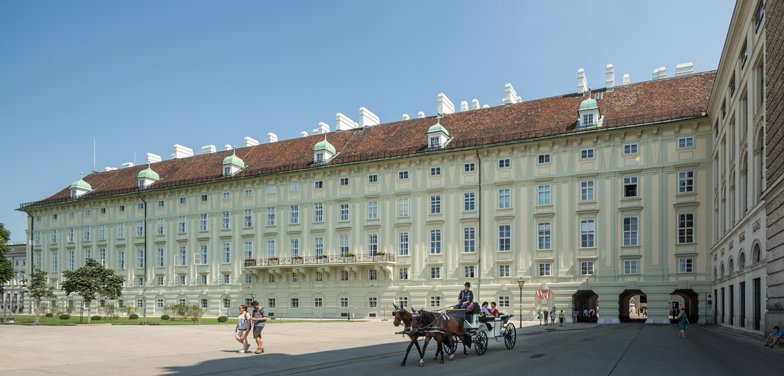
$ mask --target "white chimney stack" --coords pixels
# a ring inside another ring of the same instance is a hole
[[[306,137],[308,136],[308,132],[306,131],[302,131],[300,135],[302,136],[300,137]]]
[[[336,113],[336,131],[348,130],[353,129],[357,127],[357,123],[348,117],[341,113]]]
[[[504,90],[505,92],[504,98],[502,100],[503,104],[507,105],[510,104],[514,104],[522,101],[521,100],[521,99],[517,94],[511,83],[507,83]]]
[[[216,146],[214,145],[206,145],[201,147],[201,154],[208,154],[215,153],[216,151]]]
[[[489,106],[490,105],[486,104],[481,107],[484,109],[489,108]]]
[[[244,138],[244,143],[245,147],[247,147],[259,145],[259,141],[253,138],[247,136],[245,137]]]
[[[479,99],[472,99],[471,109],[474,110],[480,109],[480,102],[477,100]]]
[[[662,66],[663,67],[655,68],[653,71],[652,75],[652,79],[656,80],[659,79],[666,78],[666,67]]]
[[[419,111],[417,114],[417,117],[420,118],[425,118],[426,116],[424,112],[423,111]]]
[[[359,121],[359,127],[367,127],[377,125],[380,123],[380,118],[365,107],[360,107],[358,115]]]
[[[624,73],[622,77],[622,83],[623,85],[627,85],[631,83],[630,79],[630,75],[628,73]]]
[[[313,130],[312,134],[318,134],[329,133],[330,131],[330,126],[327,124],[323,122],[319,122],[317,128]]]
[[[606,82],[605,84],[608,89],[614,88],[615,84],[615,77],[614,68],[613,64],[607,64],[606,67]]]
[[[410,120],[410,116],[406,113],[405,112],[402,116],[402,120]]]
[[[587,79],[585,72],[583,68],[579,68],[577,74],[577,93],[582,96],[585,92],[589,90]]]
[[[148,164],[156,163],[161,161],[162,160],[161,156],[151,153],[146,153],[146,160]]]
[[[468,111],[469,109],[467,101],[461,101],[460,104],[460,111],[463,112]]]
[[[172,158],[176,159],[181,158],[185,158],[193,156],[193,150],[187,147],[178,144],[174,144],[173,149]]]
[[[233,150],[233,146],[229,144],[225,144],[223,150],[226,151]]]
[[[437,113],[444,115],[454,113],[454,109],[455,109],[454,105],[450,99],[443,93],[438,93],[437,98]]]
[[[278,141],[278,137],[275,133],[269,132],[271,133],[267,133],[267,142],[269,143],[273,143]]]
[[[693,73],[693,63],[689,62],[690,63],[685,63],[677,64],[675,70],[675,75],[676,77]]]
[[[132,162],[126,162],[121,164],[121,168],[129,168],[134,166],[135,164]]]
[[[115,167],[110,167],[108,166],[104,168],[104,171],[114,171],[118,169]]]

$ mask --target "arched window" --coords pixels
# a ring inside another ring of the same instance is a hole
[[[759,244],[755,244],[753,249],[752,256],[752,261],[753,263],[757,263],[759,262],[761,257],[760,252]]]
[[[758,133],[757,137],[756,142],[757,147],[754,154],[755,162],[755,168],[756,188],[756,202],[759,202],[763,191],[765,187],[764,165],[765,147],[764,134],[764,130],[761,129]]]
[[[748,187],[748,171],[747,160],[748,162],[747,152],[744,147],[742,154],[741,152],[742,157],[740,165],[740,185],[739,189],[740,209],[740,215],[741,219],[747,212],[748,208],[747,185]]]
[[[738,269],[739,271],[745,268],[746,263],[746,259],[745,252],[741,251],[739,257]]]
[[[714,281],[718,279],[718,273],[717,268],[714,267],[713,272],[713,277]]]
[[[730,274],[731,275],[734,271],[734,261],[732,257],[730,257],[729,262],[728,274]]]
[[[720,275],[722,279],[725,275],[725,268],[724,263],[721,263],[720,270],[720,272],[721,270]]]

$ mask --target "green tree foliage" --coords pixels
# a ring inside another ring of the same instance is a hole
[[[88,324],[89,320],[91,307],[91,302],[95,300],[100,296],[110,299],[116,299],[121,295],[122,291],[123,277],[116,275],[114,270],[107,269],[94,259],[90,258],[86,260],[86,265],[73,271],[64,270],[63,274],[64,280],[62,284],[62,289],[68,295],[75,293],[81,296],[88,309]]]
[[[13,278],[13,268],[10,262],[6,257],[7,251],[7,247],[6,245],[10,238],[10,232],[5,228],[3,223],[0,223],[0,294],[4,292],[4,285]]]
[[[40,311],[49,309],[47,303],[41,303],[41,299],[51,299],[55,297],[53,287],[48,285],[47,280],[47,272],[46,272],[34,267],[31,273],[28,287],[27,288],[28,293],[35,303],[35,320],[36,324],[40,323],[39,319]]]

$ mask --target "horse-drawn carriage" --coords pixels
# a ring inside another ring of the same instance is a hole
[[[464,329],[471,337],[471,341],[474,345],[475,352],[479,355],[483,355],[487,350],[488,343],[490,338],[494,339],[496,342],[503,341],[507,349],[512,350],[516,343],[516,327],[508,320],[514,315],[502,315],[499,317],[487,316],[481,313],[472,312],[467,314],[462,310],[448,310],[447,313],[453,312],[455,316],[464,313],[466,317],[465,318]],[[454,336],[449,346],[444,349],[451,356],[456,350],[459,336]]]

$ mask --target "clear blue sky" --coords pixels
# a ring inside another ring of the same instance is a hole
[[[334,127],[335,114],[340,111],[357,121],[357,109],[363,105],[380,116],[382,123],[399,120],[402,113],[434,115],[437,93],[444,92],[456,104],[476,97],[483,105],[500,106],[505,82],[512,83],[523,100],[576,92],[576,69],[585,68],[591,88],[604,87],[604,65],[613,63],[618,83],[623,73],[629,73],[633,82],[650,80],[652,68],[666,66],[670,77],[677,63],[694,62],[696,71],[716,70],[735,1],[722,0],[676,1],[276,1],[61,1],[1,0],[0,5],[0,158],[5,176],[0,189],[0,221],[12,232],[12,241],[24,242],[25,214],[14,210],[20,203],[42,199],[62,189],[93,169],[93,139],[97,144],[97,170],[134,160],[142,164],[148,151],[169,159],[175,142],[197,150],[206,144],[241,146],[246,135],[265,142],[267,132],[276,132],[281,140],[297,137],[302,130],[311,131],[321,120]]]

